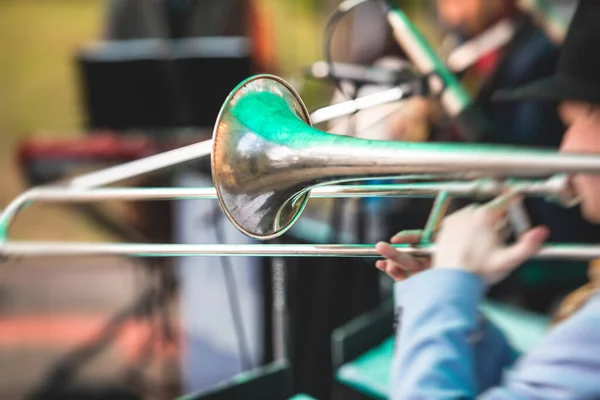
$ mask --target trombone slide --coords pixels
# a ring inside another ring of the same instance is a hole
[[[251,255],[275,257],[304,256],[340,257],[377,257],[374,247],[359,245],[205,245],[94,243],[15,242],[6,240],[8,229],[17,212],[32,201],[74,203],[107,200],[128,200],[217,199],[216,188],[98,188],[42,187],[29,190],[13,202],[0,216],[0,225],[4,240],[0,242],[0,256],[10,257],[33,256],[82,256],[115,255],[139,257],[156,257],[225,255],[236,256]],[[445,192],[455,197],[486,198],[497,196],[507,185],[521,194],[542,197],[550,197],[564,202],[569,200],[566,182],[560,175],[545,181],[507,181],[504,185],[489,179],[467,182],[414,183],[379,185],[346,185],[317,187],[310,192],[311,198],[354,198],[378,196],[391,197],[433,197]],[[568,246],[558,249],[550,248],[543,251],[540,257],[573,257],[586,259],[595,254],[593,249],[583,246]],[[415,255],[428,255],[433,248],[429,246],[414,248],[405,248],[401,246],[397,248]]]
[[[208,256],[252,256],[275,257],[382,257],[377,252],[374,245],[337,245],[333,244],[313,245],[255,244],[136,244],[114,243],[75,243],[53,242],[24,242],[0,243],[0,254],[18,257],[53,256],[110,256],[155,257]],[[555,259],[588,260],[600,258],[600,246],[588,245],[546,245],[532,258],[537,259]],[[435,244],[419,246],[393,245],[396,249],[406,254],[418,257],[424,257],[431,256],[435,251]]]

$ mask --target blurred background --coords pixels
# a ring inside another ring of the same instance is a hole
[[[367,350],[382,344],[391,331],[390,282],[363,260],[302,259],[286,261],[257,258],[206,257],[175,259],[132,259],[122,257],[2,259],[0,285],[0,398],[163,399],[204,392],[240,373],[286,358],[291,364],[292,391],[320,398],[383,398],[386,393],[345,381],[338,371],[363,351],[344,352],[349,331],[338,331],[362,317],[367,339],[353,337]],[[323,78],[310,67],[323,59],[328,20],[340,0],[205,0],[201,1],[153,0],[0,0],[0,209],[30,186],[60,181],[85,172],[126,162],[209,138],[220,106],[231,89],[247,76],[264,72],[282,76],[297,88],[310,111],[344,100],[339,87],[373,90],[339,77]],[[114,241],[196,243],[252,243],[221,217],[215,201],[113,203],[76,206],[32,204],[17,217],[10,230],[10,239],[64,241]],[[357,7],[337,24],[329,46],[333,60],[366,67],[376,64],[391,71],[411,61],[393,41],[381,9],[367,5]],[[383,226],[381,214],[369,214],[377,202],[312,202],[306,216],[330,223],[298,227],[283,239],[290,243],[374,241],[384,239],[404,225]],[[544,321],[564,294],[585,281],[584,265],[568,276],[550,275],[534,266],[497,290],[497,300],[517,308],[532,321]],[[464,31],[450,29],[451,21],[441,22],[436,0],[397,0],[398,4],[437,51],[444,55],[450,34]],[[157,187],[182,186],[210,186],[210,165],[204,160],[118,184]],[[365,121],[344,119],[321,129],[369,136],[390,138],[387,130]],[[549,22],[567,25],[574,3],[555,0],[535,4]],[[476,98],[472,76],[460,71],[459,75]],[[433,140],[434,133],[416,139],[405,132],[401,140]],[[384,335],[371,332],[381,319]],[[283,287],[285,308],[275,301]],[[545,31],[547,42],[555,44],[551,29]],[[478,36],[479,32],[460,37],[460,42]],[[495,315],[503,317],[504,308],[494,308]],[[449,125],[443,117],[432,126]],[[405,214],[412,208],[396,204]],[[383,377],[387,360],[380,361]]]

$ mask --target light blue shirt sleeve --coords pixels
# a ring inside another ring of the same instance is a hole
[[[600,298],[594,298],[576,315],[554,328],[533,350],[513,365],[516,356],[501,333],[488,322],[482,327],[478,306],[485,295],[485,286],[479,277],[465,271],[450,269],[427,270],[395,286],[396,304],[399,312],[395,352],[392,367],[392,399],[480,399],[484,400],[517,399],[585,399],[600,398]],[[504,373],[511,366],[511,372]]]

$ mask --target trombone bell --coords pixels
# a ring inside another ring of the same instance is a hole
[[[285,81],[273,76],[255,76],[239,84],[227,98],[218,116],[213,135],[213,150],[211,155],[212,177],[220,206],[231,222],[241,231],[251,237],[266,240],[277,236],[289,229],[300,215],[309,198],[309,191],[305,189],[305,183],[309,176],[303,169],[293,169],[299,161],[292,146],[307,144],[302,137],[307,127],[311,126],[310,115],[300,97]]]

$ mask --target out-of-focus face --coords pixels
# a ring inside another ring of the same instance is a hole
[[[438,12],[443,23],[446,27],[469,37],[477,35],[499,20],[505,13],[511,0],[437,0],[437,4]]]
[[[596,153],[600,156],[600,106],[585,103],[568,101],[562,103],[559,107],[559,112],[562,120],[568,128],[563,139],[560,150],[564,152],[591,153]],[[573,177],[572,181],[574,188],[581,199],[581,207],[583,215],[588,221],[595,223],[600,223],[600,175],[594,175],[578,174]]]

